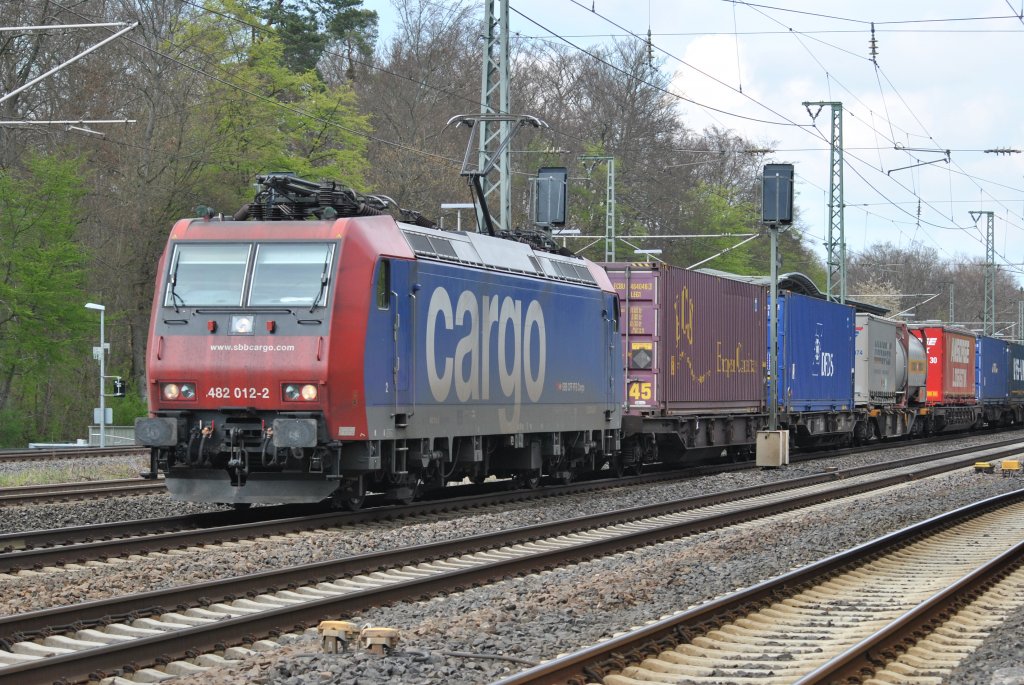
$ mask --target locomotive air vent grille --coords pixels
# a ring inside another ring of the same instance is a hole
[[[578,280],[579,277],[573,265],[558,261],[553,262],[560,276],[567,279],[574,280]]]
[[[435,237],[429,237],[429,241],[435,254],[452,259],[458,259],[458,256],[451,244],[448,240]]]
[[[488,268],[519,273],[534,274],[553,279],[587,283],[593,285],[597,283],[585,264],[576,264],[566,261],[542,258],[533,254],[525,255],[528,261],[512,264],[499,264],[496,256],[488,257],[479,253],[472,242],[460,242],[456,244],[448,239],[406,230],[402,230],[412,250],[418,255],[467,264],[482,265]]]
[[[573,265],[577,273],[578,278],[586,282],[592,283],[596,283],[593,277],[588,268],[584,265]]]
[[[409,232],[405,231],[404,233],[415,253],[433,254],[433,250],[428,237],[417,233]]]

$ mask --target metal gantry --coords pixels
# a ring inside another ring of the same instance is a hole
[[[581,156],[580,160],[602,161],[606,163],[607,174],[605,212],[605,247],[604,262],[614,262],[616,258],[615,245],[616,236],[615,231],[615,158],[611,156]]]
[[[497,115],[509,115],[509,11],[508,0],[484,0],[484,13],[482,36],[484,42],[480,112],[483,117]],[[479,127],[479,169],[487,168],[493,161],[493,173],[488,177],[481,178],[484,195],[489,202],[477,208],[478,214],[487,211],[487,207],[495,207],[492,217],[496,230],[505,231],[511,227],[511,186],[510,153],[509,147],[500,143],[509,139],[510,123],[507,119],[490,121],[483,119]],[[489,223],[479,216],[478,225],[483,226]],[[495,193],[499,203],[493,202]]]
[[[996,279],[995,268],[994,229],[994,211],[970,211],[971,216],[976,223],[982,216],[986,216],[986,239],[985,243],[986,251],[985,266],[986,264],[984,287],[984,331],[986,335],[993,335],[995,331],[995,283]]]
[[[829,225],[826,241],[827,280],[826,295],[829,300],[845,303],[846,297],[846,258],[844,225],[843,176],[842,109],[842,102],[803,102],[813,121],[825,106],[831,107],[831,137],[830,170]],[[812,112],[814,105],[819,109]]]

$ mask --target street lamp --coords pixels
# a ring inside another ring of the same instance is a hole
[[[96,416],[94,417],[97,421],[100,431],[100,448],[105,447],[105,435],[106,415],[104,386],[105,370],[105,353],[109,349],[109,345],[104,342],[104,319],[105,305],[93,303],[85,303],[85,308],[98,311],[100,312],[100,342],[99,346],[93,348],[93,357],[99,361],[99,408]]]

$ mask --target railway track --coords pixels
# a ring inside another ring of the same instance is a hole
[[[142,479],[126,479],[18,486],[0,489],[0,506],[30,505],[98,498],[166,492],[162,478],[157,481]],[[9,461],[43,461],[65,459],[83,459],[135,453],[146,456],[139,448],[90,448],[78,449],[53,448],[46,450],[33,449],[0,451],[0,464],[7,456]],[[798,453],[792,456],[792,462],[810,461],[826,456],[834,457],[860,452],[875,451],[916,444],[920,441],[905,441],[900,443],[878,443],[857,448]],[[672,476],[660,476],[682,478],[721,472],[740,470],[754,467],[752,460],[734,463],[697,466],[671,471]],[[665,469],[664,464],[649,468],[647,479],[660,478],[651,473],[652,468],[655,472]],[[935,442],[952,439],[951,435],[929,440]],[[374,503],[372,496],[367,502]]]
[[[553,497],[675,477],[672,473],[650,474],[614,481],[589,481],[531,491],[488,492],[438,501],[371,509],[359,512],[322,511],[310,506],[265,507],[243,512],[222,512],[158,519],[97,524],[70,528],[0,534],[0,574],[25,570],[41,571],[65,565],[208,545],[369,523],[382,520],[449,515],[454,512],[545,497]],[[980,450],[976,447],[961,449],[787,480],[737,491],[717,493],[685,502],[682,506],[694,508],[725,501],[738,501],[754,495],[783,492],[801,487],[830,483],[877,472],[906,470],[889,478],[906,479],[956,469],[973,463],[981,453],[987,458],[996,459],[1018,453],[1024,446],[1024,441],[1003,441]],[[913,469],[915,465],[931,462],[935,465],[923,471]]]
[[[835,481],[810,484],[786,492],[748,493],[744,500],[704,504],[696,510],[692,501],[665,503],[462,539],[136,595],[0,618],[0,635],[7,636],[0,659],[0,685],[51,681],[62,676],[71,683],[95,675],[121,673],[124,664],[166,662],[240,643],[244,635],[270,635],[297,625],[310,625],[325,617],[352,615],[371,606],[427,596],[665,541],[708,529],[748,521],[958,467],[980,457],[999,458],[995,449],[978,454],[958,455],[921,469],[910,465],[880,478],[865,474],[841,474]],[[182,662],[178,669],[196,668],[196,663]]]
[[[0,450],[0,463],[21,462],[50,461],[72,459],[120,456],[149,456],[149,449],[136,446],[101,447],[81,447],[73,446],[58,448],[40,448],[9,450]]]
[[[498,685],[601,682],[607,685],[633,685],[655,683],[755,682],[765,685],[835,683],[937,683],[1008,613],[1024,605],[1024,492],[1015,491],[942,515],[790,573],[629,632],[607,641],[501,680]]]
[[[163,479],[153,480],[139,478],[75,482],[71,483],[22,486],[0,489],[0,507],[29,504],[43,504],[55,502],[157,493],[166,491]]]

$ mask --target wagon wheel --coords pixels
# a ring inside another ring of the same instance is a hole
[[[521,486],[526,489],[535,489],[539,487],[541,479],[539,470],[534,470],[521,475],[519,479]]]
[[[609,464],[612,475],[616,478],[622,478],[625,472],[622,456],[621,454],[617,454],[612,457]]]
[[[405,505],[413,503],[417,499],[419,498],[421,481],[418,480],[408,488],[408,493],[398,498],[398,502]]]

